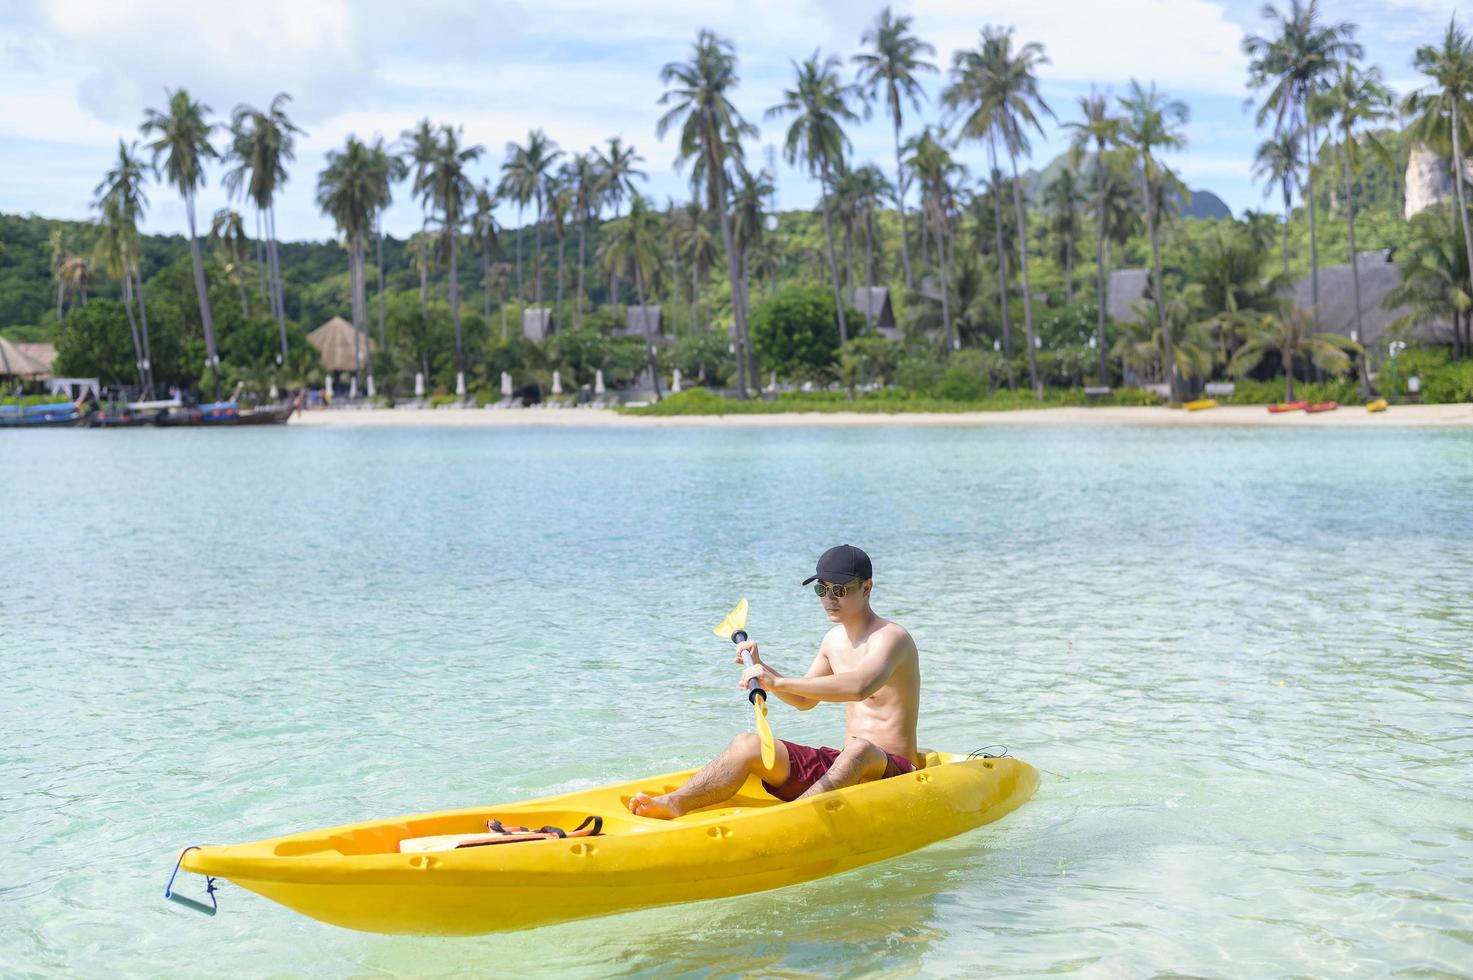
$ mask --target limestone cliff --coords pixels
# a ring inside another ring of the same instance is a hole
[[[1451,163],[1426,146],[1418,145],[1411,149],[1405,176],[1405,206],[1404,217],[1409,219],[1414,215],[1434,205],[1450,199],[1454,192],[1451,179]],[[1464,166],[1465,181],[1473,181],[1473,160],[1465,159]]]

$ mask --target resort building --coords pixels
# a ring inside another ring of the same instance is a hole
[[[1374,365],[1388,356],[1388,343],[1393,339],[1439,344],[1453,344],[1452,326],[1445,321],[1437,320],[1414,325],[1391,336],[1393,324],[1408,314],[1408,307],[1402,306],[1387,310],[1383,304],[1387,295],[1401,283],[1401,272],[1388,251],[1378,250],[1357,253],[1356,260],[1360,293],[1361,335],[1357,336],[1355,312],[1355,292],[1350,263],[1321,267],[1319,271],[1319,307],[1318,324],[1321,331],[1342,335],[1362,343]],[[1311,277],[1307,275],[1293,283],[1292,298],[1295,306],[1307,310],[1313,306],[1313,289]]]

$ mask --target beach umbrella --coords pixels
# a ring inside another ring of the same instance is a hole
[[[424,396],[425,386],[423,373],[416,371],[415,380],[415,398],[421,398]]]
[[[373,375],[371,373],[367,379],[367,394],[370,399],[375,398],[375,383]]]
[[[511,375],[504,370],[501,374],[501,380],[500,385],[502,396],[509,398],[513,396],[513,383]]]
[[[278,401],[279,395],[277,386],[274,381],[269,388],[269,397],[272,402]]]
[[[681,372],[678,368],[674,368],[671,387],[672,393],[677,393],[681,391]]]
[[[327,372],[324,377],[323,392],[326,399],[330,401],[333,394],[333,376],[331,372]]]
[[[594,393],[600,395],[606,393],[603,371],[599,368],[596,373],[594,388]]]
[[[560,375],[559,371],[555,370],[553,373],[552,386],[552,394],[562,394],[563,392]]]
[[[348,397],[350,401],[356,399],[358,392],[356,374],[350,380]]]
[[[458,398],[464,398],[466,391],[465,381],[463,372],[457,372],[456,393]]]
[[[768,390],[776,391],[778,386],[777,378],[775,370],[771,372],[770,379],[770,389]]]

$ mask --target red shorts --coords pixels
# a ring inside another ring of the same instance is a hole
[[[787,748],[790,764],[789,774],[785,782],[779,786],[773,786],[764,781],[763,786],[776,798],[789,802],[795,800],[825,775],[839,755],[841,750],[828,747],[811,747],[784,740],[778,740]],[[890,762],[884,778],[915,771],[915,766],[907,757],[886,753]]]

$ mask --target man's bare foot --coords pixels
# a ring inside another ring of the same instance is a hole
[[[682,811],[666,796],[651,797],[647,794],[640,792],[630,798],[628,806],[632,813],[639,816],[660,819],[673,819],[682,815]]]

